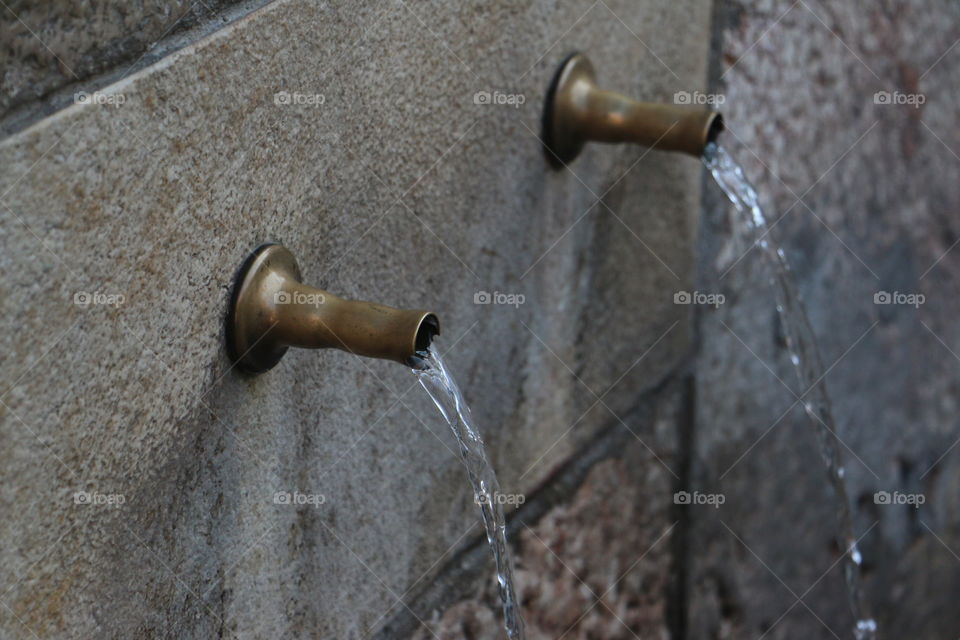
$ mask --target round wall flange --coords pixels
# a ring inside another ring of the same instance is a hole
[[[267,337],[276,324],[276,319],[264,310],[272,308],[270,304],[264,305],[265,298],[275,296],[285,278],[299,283],[301,275],[296,259],[290,251],[279,244],[267,243],[257,248],[244,262],[236,276],[226,326],[228,352],[231,358],[241,370],[250,373],[259,373],[268,370],[277,364],[289,348]]]
[[[550,164],[556,168],[560,168],[570,163],[577,157],[587,141],[578,126],[580,114],[576,105],[576,92],[596,86],[595,73],[591,63],[584,55],[578,52],[572,52],[562,61],[552,79],[547,93],[542,121],[542,137],[545,153]]]

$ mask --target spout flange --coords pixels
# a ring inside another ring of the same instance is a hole
[[[576,107],[577,93],[582,94],[596,86],[595,73],[591,63],[584,55],[575,52],[568,55],[560,64],[549,86],[546,96],[542,121],[542,138],[547,158],[553,166],[558,168],[570,163],[579,155],[587,140],[585,134],[580,125],[582,108]]]
[[[277,328],[277,319],[273,312],[275,299],[282,291],[283,281],[300,282],[301,274],[296,259],[290,251],[278,244],[266,244],[259,247],[245,260],[236,277],[226,326],[228,354],[240,369],[249,373],[259,373],[270,369],[278,363],[289,348],[270,334]]]

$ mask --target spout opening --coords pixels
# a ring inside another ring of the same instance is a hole
[[[725,129],[724,119],[721,113],[714,112],[707,125],[704,147],[710,144],[715,144],[719,136]]]
[[[427,313],[421,320],[416,332],[415,341],[415,352],[427,351],[431,345],[432,341],[440,332],[439,319],[434,313]]]

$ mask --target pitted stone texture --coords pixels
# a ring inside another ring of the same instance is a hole
[[[960,537],[957,502],[956,408],[960,399],[958,301],[960,254],[953,245],[960,232],[954,214],[960,204],[958,103],[947,89],[960,82],[955,3],[784,2],[722,3],[723,40],[718,56],[729,144],[757,187],[776,224],[772,233],[790,260],[829,371],[825,379],[834,405],[858,531],[868,532],[862,542],[869,599],[883,637],[956,637],[960,621],[952,605]],[[741,252],[730,245],[726,206],[711,187],[712,206],[703,229],[701,290],[724,292],[727,304],[701,313],[696,448],[700,490],[724,492],[728,502],[716,512],[700,510],[691,544],[690,637],[828,638],[853,636],[835,543],[832,498],[806,415],[777,377],[799,394],[776,318],[773,297],[755,251],[737,264]],[[873,504],[875,491],[924,493],[927,503],[919,509]],[[873,303],[877,292],[922,293],[927,300],[919,307]],[[926,97],[920,108],[874,102],[877,91]]]
[[[298,257],[307,281],[350,298],[436,311],[443,321],[443,348],[474,409],[505,491],[529,491],[681,361],[689,349],[689,308],[671,304],[674,291],[689,287],[700,168],[693,159],[626,148],[590,147],[569,171],[549,171],[536,138],[544,89],[564,51],[587,49],[610,87],[659,100],[703,85],[709,16],[702,3],[570,3],[364,4],[346,9],[304,0],[280,0],[102,91],[125,97],[122,105],[74,105],[0,143],[3,246],[1,392],[0,503],[0,544],[6,549],[0,627],[5,637],[263,636],[365,637],[388,609],[478,518],[451,437],[409,373],[389,363],[364,361],[339,353],[290,352],[277,369],[254,379],[237,376],[223,354],[223,320],[234,270],[264,240],[283,241]],[[519,93],[527,98],[520,108],[474,103],[477,91]],[[479,291],[524,294],[520,308],[473,303]],[[296,491],[325,498],[320,506],[277,504],[275,494]],[[74,504],[77,491],[125,498],[121,506]],[[76,294],[90,294],[95,304],[75,305]],[[620,220],[594,202],[604,196]]]
[[[670,552],[678,523],[673,499],[674,481],[670,467],[676,467],[678,394],[666,392],[658,398],[659,415],[652,424],[644,425],[642,441],[618,424],[608,446],[608,457],[594,464],[574,491],[535,522],[525,522],[523,512],[517,514],[521,522],[511,546],[517,566],[517,591],[525,618],[527,638],[540,640],[562,637],[576,639],[669,638],[666,606],[675,561]],[[476,583],[474,597],[437,610],[411,638],[422,640],[436,636],[444,640],[458,638],[502,638],[502,616],[494,578]]]
[[[201,3],[182,0],[104,0],[88,3],[70,2],[66,0],[42,0],[33,2],[7,2],[0,17],[0,66],[4,70],[0,80],[0,118],[13,108],[41,98],[62,87],[87,80],[97,74],[124,66],[134,66],[153,49],[157,42],[214,17],[220,10],[238,0],[205,0]]]

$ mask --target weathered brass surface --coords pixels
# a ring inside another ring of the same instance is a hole
[[[322,290],[302,284],[300,270],[294,257],[285,247],[275,244],[261,246],[246,260],[237,277],[227,320],[227,346],[231,357],[241,369],[253,373],[263,372],[277,364],[289,347],[318,348],[337,348],[357,355],[390,360],[409,365],[416,351],[427,348],[433,337],[439,333],[439,320],[435,314],[421,310],[401,310],[367,302],[345,300]]]
[[[582,53],[573,53],[561,64],[548,90],[543,117],[543,139],[547,157],[554,166],[561,167],[573,161],[587,141],[613,143],[628,142],[663,150],[684,152],[698,157],[702,155],[705,146],[723,130],[722,116],[718,112],[693,107],[639,102],[617,93],[597,88],[594,70],[588,59]]]

